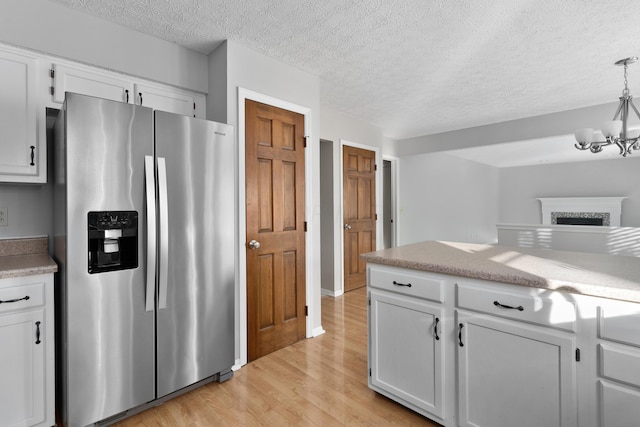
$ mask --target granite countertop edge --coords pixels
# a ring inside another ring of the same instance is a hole
[[[54,260],[48,254],[48,237],[31,237],[29,238],[18,238],[4,239],[0,240],[0,279],[13,278],[27,276],[53,273],[57,272],[58,267]]]
[[[471,244],[456,242],[428,241],[364,254],[360,257],[368,263],[373,263],[428,272],[492,281],[524,286],[640,303],[640,258],[532,248],[521,248],[492,245]],[[519,263],[512,261],[518,259]]]

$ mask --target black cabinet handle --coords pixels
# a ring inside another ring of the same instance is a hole
[[[406,284],[395,281],[393,281],[393,284],[397,286],[411,287],[412,286],[411,283],[408,283]]]
[[[494,301],[493,305],[507,309],[511,309],[515,310],[522,311],[525,309],[523,308],[525,307],[521,306],[516,307],[502,304],[497,301]]]
[[[35,344],[39,344],[41,343],[40,336],[40,326],[41,322],[39,321],[37,321],[36,324],[36,339]]]
[[[464,326],[461,322],[459,325],[458,341],[459,339],[459,346],[462,347],[464,346],[464,343],[462,341],[462,330]]]
[[[143,97],[141,92],[139,92],[140,105],[143,105]]]
[[[126,97],[126,103],[129,103],[129,90],[127,89],[125,89]]]
[[[5,303],[13,303],[21,301],[25,301],[30,299],[30,298],[27,294],[27,296],[20,298],[9,300],[0,300],[0,304]]]
[[[30,155],[31,161],[30,165],[33,166],[35,165],[34,161],[35,155],[35,146],[30,146],[31,151]]]
[[[438,325],[440,321],[438,317],[435,318],[434,330],[435,338],[436,340],[440,340],[438,333]]]

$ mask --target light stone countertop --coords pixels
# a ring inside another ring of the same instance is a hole
[[[48,254],[48,237],[37,237],[35,238],[24,238],[6,239],[0,240],[0,279],[51,273],[55,273],[58,269],[57,265]]]
[[[640,258],[633,257],[540,249],[438,241],[428,241],[367,253],[360,256],[366,262],[452,275],[514,284],[519,285],[635,302],[640,303]]]

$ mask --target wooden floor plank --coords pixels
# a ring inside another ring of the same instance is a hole
[[[326,333],[318,337],[301,341],[248,364],[234,374],[234,378],[222,384],[211,383],[120,422],[115,426],[124,427],[184,427],[237,426],[331,426],[353,425],[380,426],[392,425],[438,427],[435,423],[368,389],[366,288],[360,288],[337,298],[322,297],[322,323]]]

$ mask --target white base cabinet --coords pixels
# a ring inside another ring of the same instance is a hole
[[[426,272],[370,263],[366,266],[369,302],[369,387],[446,427],[614,427],[639,426],[640,413],[640,305],[550,290]]]
[[[54,331],[53,274],[48,274],[0,280],[0,341],[1,345],[0,358],[0,426],[7,427],[54,426],[55,422],[54,371]]]

